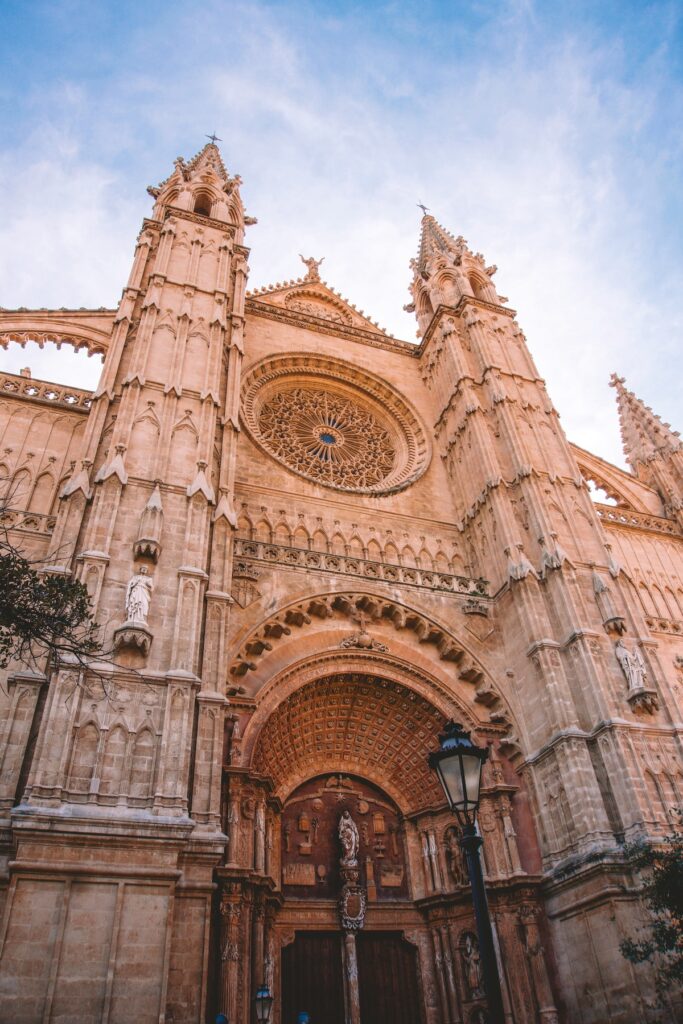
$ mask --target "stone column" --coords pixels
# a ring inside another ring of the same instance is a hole
[[[265,795],[260,793],[258,800],[255,813],[254,838],[254,867],[255,871],[261,874],[265,873]]]
[[[434,883],[430,859],[429,840],[426,832],[420,832],[422,847],[422,856],[425,884],[427,894],[434,892]]]
[[[434,953],[435,972],[438,986],[442,1013],[442,1020],[447,1024],[451,1021],[449,1003],[446,986],[444,963],[444,958],[441,946],[439,930],[435,929],[432,933],[432,938]]]
[[[345,1024],[361,1024],[357,956],[355,937],[355,931],[345,931],[343,953],[345,989]]]
[[[539,1019],[542,1024],[559,1024],[558,1012],[555,1006],[538,925],[538,911],[534,906],[524,905],[519,909],[519,916],[524,932],[526,954],[529,962],[530,970],[539,1008]]]
[[[220,966],[219,1009],[232,1021],[237,1021],[240,949],[239,937],[241,912],[241,886],[237,883],[224,883],[220,903]]]
[[[460,1019],[459,1006],[452,955],[447,926],[442,926],[438,929],[440,936],[442,951],[444,972],[449,1004],[450,1012],[449,1020],[456,1024],[460,1024]]]
[[[256,893],[254,902],[253,921],[252,966],[252,977],[256,986],[262,984],[265,980],[265,906],[262,894]]]

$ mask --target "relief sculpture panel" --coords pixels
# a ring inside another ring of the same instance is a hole
[[[343,882],[340,875],[339,836],[339,822],[347,811],[359,829],[357,858],[361,884],[366,886],[368,901],[399,899],[408,897],[408,887],[403,828],[400,813],[387,796],[371,784],[348,775],[333,774],[311,780],[297,789],[286,802],[282,818],[282,884],[285,895],[297,898],[337,898]]]

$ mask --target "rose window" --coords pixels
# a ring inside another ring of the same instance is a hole
[[[320,482],[355,489],[369,489],[381,484],[390,474],[396,462],[396,449],[389,429],[378,420],[369,409],[344,396],[315,389],[298,387],[276,393],[261,407],[258,423],[261,441],[273,454],[303,475]]]
[[[296,474],[322,485],[353,492],[387,494],[405,487],[425,470],[430,453],[425,434],[417,418],[405,401],[383,382],[328,356],[297,355],[277,356],[256,365],[244,380],[242,419],[252,437],[261,448]]]

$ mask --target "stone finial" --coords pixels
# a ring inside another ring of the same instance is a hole
[[[161,536],[163,524],[163,509],[159,481],[157,480],[143,511],[140,521],[137,538],[134,544],[134,556],[148,556],[156,563],[161,552]]]

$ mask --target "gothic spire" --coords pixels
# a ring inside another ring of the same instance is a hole
[[[664,422],[631,391],[624,387],[625,379],[613,373],[610,379],[610,385],[616,389],[623,448],[629,464],[635,473],[639,464],[645,464],[660,456],[667,456],[679,451],[683,448],[678,432],[672,430],[669,424]]]
[[[467,251],[467,244],[461,236],[455,237],[449,232],[430,214],[425,212],[422,218],[421,230],[416,267],[417,273],[430,273],[430,263],[435,258],[444,257],[450,262]]]
[[[493,304],[501,304],[507,301],[504,297],[498,296],[491,280],[497,269],[494,265],[487,267],[482,253],[472,253],[463,236],[454,237],[424,208],[419,204],[424,211],[421,223],[420,239],[417,257],[409,263],[414,276],[409,287],[413,301],[404,307],[407,311],[416,313],[418,324],[418,336],[423,336],[439,306],[456,306],[463,296],[469,296]]]
[[[230,177],[215,141],[217,137],[213,136],[189,161],[179,156],[174,162],[174,171],[156,187],[148,187],[147,192],[155,198],[154,218],[159,219],[168,208],[184,209],[202,215],[229,222],[237,227],[239,236],[238,240],[241,244],[244,225],[257,223],[254,218],[246,216],[240,195],[241,177],[237,175]]]

